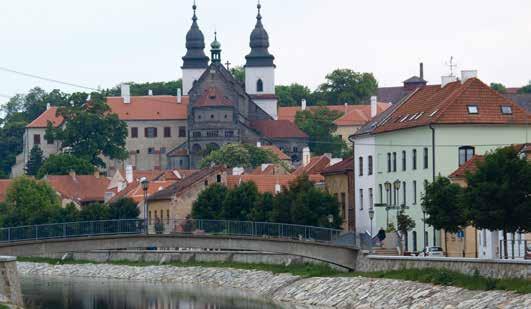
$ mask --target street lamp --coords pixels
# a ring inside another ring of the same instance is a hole
[[[331,214],[330,213],[327,217],[328,221],[330,224],[331,225],[333,224],[334,220],[334,216]]]
[[[146,177],[142,177],[140,181],[144,195],[144,221],[146,226],[146,230],[145,233],[148,234],[148,231],[149,227],[147,214],[148,212],[148,199],[147,199],[149,183],[148,179]]]
[[[386,226],[389,227],[389,207],[391,204],[391,192],[390,192],[392,185],[389,181],[388,181],[384,183],[384,184],[387,195],[387,201],[386,210],[387,214],[386,221]]]
[[[401,183],[398,179],[394,181],[393,185],[395,192],[395,200],[394,205],[396,208],[396,214],[397,224],[396,228],[398,229],[398,219],[399,211],[400,207],[397,206],[400,204],[399,198],[399,194]]]
[[[373,221],[375,213],[375,211],[373,207],[371,206],[368,212],[368,213],[370,220],[370,227],[371,237],[373,237]]]

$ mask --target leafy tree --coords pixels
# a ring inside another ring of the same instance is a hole
[[[110,219],[110,210],[108,205],[100,203],[93,203],[91,204],[82,206],[80,213],[80,219],[83,221],[97,221],[106,220]]]
[[[518,90],[518,93],[523,94],[531,93],[531,82],[530,80],[529,84],[523,87]]]
[[[2,126],[0,126],[0,169],[3,175],[9,175],[11,171],[11,167],[16,163],[16,155],[22,152],[23,148],[23,137],[27,123],[26,116],[22,113],[16,113],[10,115],[3,120]]]
[[[250,215],[260,199],[260,195],[256,186],[253,182],[244,182],[232,190],[229,190],[226,195],[222,205],[221,218],[227,220],[233,220],[244,221],[249,220]]]
[[[444,177],[438,176],[434,182],[428,184],[425,189],[425,193],[421,201],[423,209],[425,209],[427,216],[426,223],[440,230],[444,228],[445,244],[445,252],[447,252],[447,232],[456,233],[467,225],[467,221],[465,209],[460,201],[462,190],[459,185],[451,183],[449,179]]]
[[[221,219],[222,204],[227,194],[228,190],[225,186],[219,184],[215,184],[210,186],[201,192],[196,200],[193,204],[192,211],[192,217],[196,219]]]
[[[290,85],[280,85],[275,87],[279,103],[279,106],[299,106],[304,98],[309,106],[314,104],[313,96],[309,88],[299,84],[295,83]]]
[[[136,203],[133,199],[129,198],[121,198],[112,203],[109,204],[109,219],[134,219],[138,218],[140,214],[140,210],[138,208]]]
[[[295,119],[296,125],[309,136],[309,147],[315,154],[320,155],[327,153],[331,153],[337,157],[342,156],[343,153],[348,151],[348,148],[345,142],[339,136],[334,134],[337,129],[337,127],[334,121],[343,115],[342,113],[321,107],[316,109],[297,112]]]
[[[491,83],[490,86],[493,90],[495,90],[500,93],[506,93],[507,89],[506,88],[503,84],[499,83]]]
[[[524,232],[531,232],[531,200],[529,196],[531,189],[531,164],[524,158],[520,158],[514,147],[507,147],[498,149],[486,155],[483,163],[479,163],[475,173],[466,175],[468,185],[464,192],[463,202],[472,222],[478,229],[499,230],[503,231],[504,241],[504,255],[508,257],[507,242],[507,233]]]
[[[101,157],[102,155],[113,159],[121,160],[127,158],[127,152],[125,148],[125,142],[127,135],[127,126],[125,122],[120,120],[116,114],[110,113],[110,108],[106,103],[102,95],[98,93],[92,93],[90,103],[80,107],[72,106],[60,108],[57,113],[65,118],[66,123],[65,127],[54,128],[49,122],[45,137],[48,140],[61,140],[63,149],[68,149],[75,156],[89,161],[93,164],[100,167],[106,167]]]
[[[234,78],[240,82],[240,83],[245,84],[245,68],[242,66],[235,66],[230,69],[230,71]]]
[[[399,213],[397,217],[397,224],[398,230],[401,234],[401,237],[407,237],[407,233],[415,228],[416,224],[414,220],[408,215],[406,214],[404,209],[402,209]]]
[[[148,95],[149,90],[152,90],[154,95],[171,95],[175,96],[178,89],[182,89],[182,81],[180,78],[179,80],[166,82],[156,82],[136,83],[132,82],[128,83],[130,86],[131,96],[144,96]],[[120,85],[105,91],[105,95],[110,96],[121,96],[121,89]]]
[[[39,146],[38,145],[34,145],[30,152],[30,156],[25,168],[26,174],[32,176],[36,176],[44,161],[43,152]]]
[[[54,190],[44,181],[39,181],[26,177],[20,177],[13,180],[7,190],[5,202],[5,207],[0,214],[0,218],[3,226],[13,226],[32,225],[49,223],[54,221],[61,207],[58,196]]]
[[[68,175],[71,171],[75,171],[79,175],[92,175],[95,171],[95,167],[91,163],[84,159],[75,156],[70,154],[56,154],[52,155],[46,159],[39,170],[38,169],[37,178],[41,178],[47,175]]]
[[[249,168],[254,168],[264,163],[276,163],[280,162],[278,156],[270,151],[247,144],[227,144],[217,150],[211,151],[210,154],[203,158],[200,164],[202,168],[214,165],[225,165],[230,168],[238,167]]]
[[[70,203],[65,206],[65,207],[60,209],[59,212],[57,219],[55,222],[64,223],[72,222],[76,222],[80,221],[80,211],[79,211],[74,203]]]
[[[248,215],[248,220],[255,222],[266,222],[270,221],[270,215],[273,208],[274,197],[271,193],[267,192],[260,196],[254,208],[250,212],[249,217]]]
[[[378,86],[378,84],[372,73],[361,73],[355,72],[349,69],[337,69],[326,76],[326,82],[320,86],[316,94],[320,101],[325,101],[328,105],[348,103],[351,104],[359,104],[369,100],[371,96],[376,94]]]

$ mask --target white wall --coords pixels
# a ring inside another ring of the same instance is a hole
[[[373,188],[373,203],[378,203],[378,191],[375,185],[375,178],[377,163],[377,159],[375,153],[375,139],[372,135],[366,137],[356,138],[354,148],[354,176],[355,180],[354,201],[355,208],[356,230],[357,233],[371,232],[370,227],[371,223],[368,212],[370,208],[369,188]],[[368,157],[373,156],[373,175],[368,175]],[[359,176],[359,156],[363,157],[363,176]],[[373,222],[373,236],[378,230],[380,226],[376,226],[376,219]],[[363,206],[360,202],[360,189],[364,191],[363,198]]]
[[[260,94],[275,94],[275,67],[245,67],[245,82],[246,92],[251,95]],[[258,79],[262,79],[263,83],[263,92],[258,93],[256,87]]]
[[[188,95],[189,92],[193,86],[194,82],[200,78],[205,70],[206,69],[183,69],[182,72],[182,79],[183,95]]]

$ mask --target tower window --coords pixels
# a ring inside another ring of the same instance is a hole
[[[262,79],[259,79],[257,82],[257,92],[261,92],[265,91],[263,89],[263,83]]]

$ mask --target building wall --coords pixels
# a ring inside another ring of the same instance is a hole
[[[36,135],[40,136],[40,144],[39,146],[43,152],[43,156],[46,158],[53,154],[59,153],[60,149],[60,143],[56,141],[52,142],[54,143],[49,144],[44,137],[45,136],[46,128],[26,128],[25,132],[23,136],[23,149],[22,153],[17,156],[15,165],[12,168],[11,176],[16,177],[21,176],[25,174],[25,166],[30,157],[31,150],[34,146],[34,136]]]
[[[349,230],[348,223],[349,215],[350,217],[349,209],[351,206],[351,202],[349,196],[351,192],[349,185],[348,174],[336,174],[334,175],[325,175],[325,184],[326,190],[336,198],[340,206],[340,214],[343,221],[341,227],[344,230]]]
[[[470,226],[466,227],[462,234],[448,233],[446,235],[446,239],[443,229],[441,232],[441,247],[445,250],[448,257],[464,257],[475,258],[479,256],[477,251],[478,245],[478,240],[476,237],[477,230],[474,227]],[[447,240],[447,246],[444,244]]]
[[[353,125],[349,126],[338,126],[336,132],[336,134],[341,136],[341,137],[347,144],[347,145],[351,146],[351,143],[348,138],[352,135],[356,133],[360,127],[361,126],[356,125]]]
[[[245,67],[245,88],[247,93],[251,95],[260,94],[275,94],[275,67]],[[263,84],[263,92],[257,92],[257,81],[262,78]]]
[[[372,205],[370,205],[368,196],[369,188],[372,188],[374,196],[373,204],[382,202],[377,197],[377,190],[375,184],[375,176],[377,172],[377,157],[375,151],[375,138],[372,136],[356,137],[356,143],[354,146],[354,191],[355,216],[356,222],[355,224],[357,233],[363,233],[367,232],[371,233],[371,223],[368,211]],[[367,164],[369,155],[373,157],[373,174],[368,176],[367,169]],[[378,229],[386,225],[381,225],[381,220],[373,220],[373,229],[372,234],[375,234]],[[364,171],[363,176],[360,176],[359,169],[359,157],[363,157],[364,163]],[[364,194],[363,204],[361,203],[360,194],[359,195],[360,190],[363,190]],[[376,213],[381,216],[381,210],[376,208]]]

